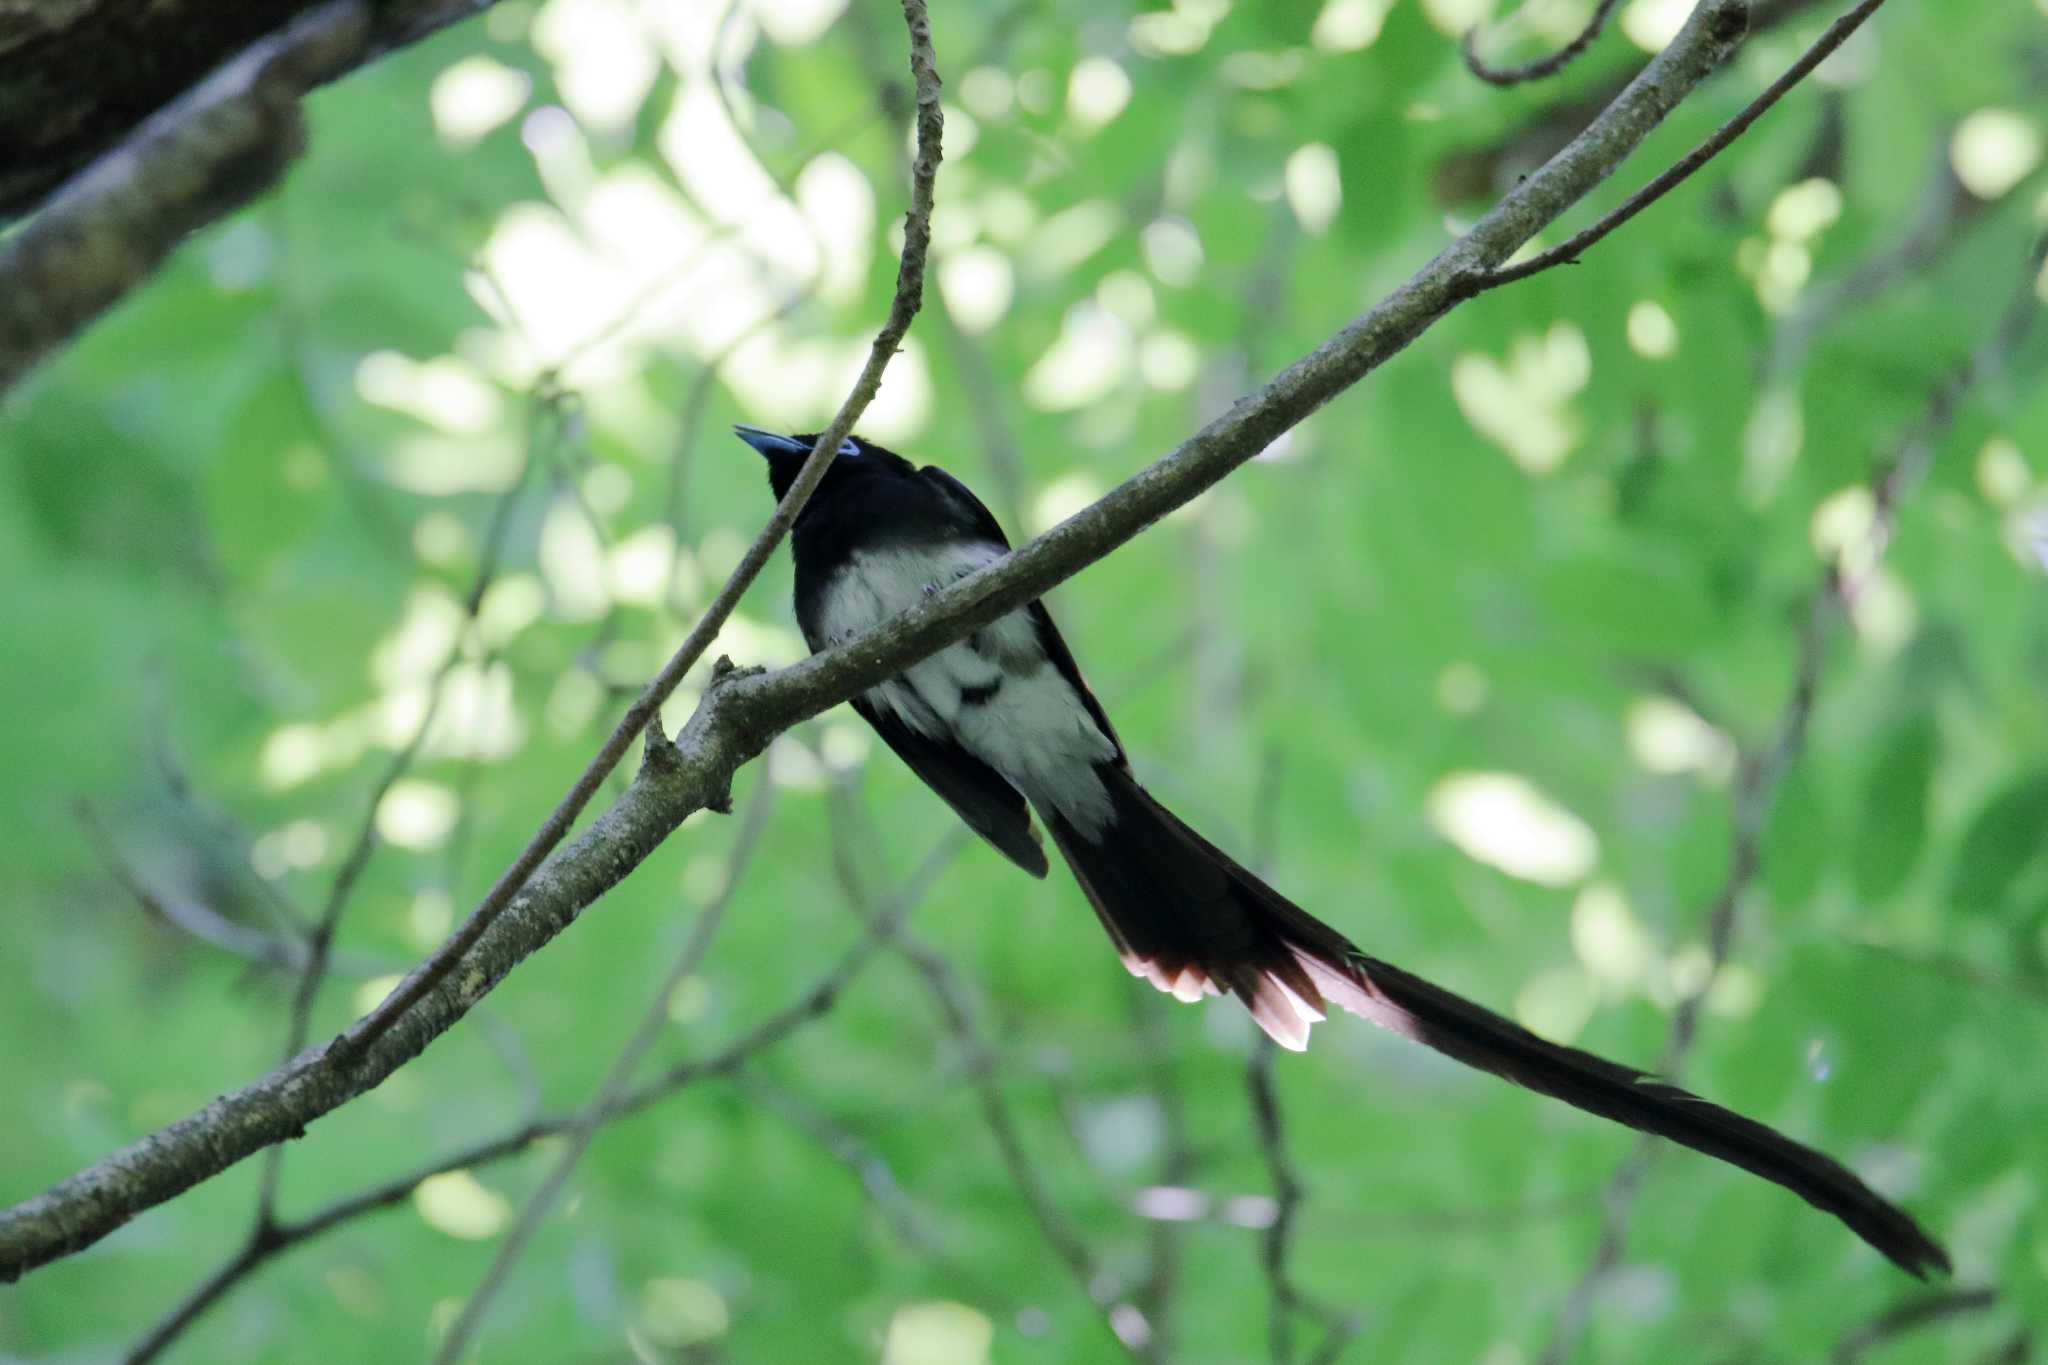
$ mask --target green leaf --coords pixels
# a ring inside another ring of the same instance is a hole
[[[1937,753],[1938,736],[1932,714],[1920,711],[1884,738],[1867,771],[1861,794],[1861,812],[1851,853],[1851,867],[1856,896],[1865,902],[1885,900],[1900,889],[1917,863],[1927,841],[1929,792]]]
[[[2008,909],[2010,894],[2024,873],[2048,854],[2048,771],[2038,771],[2009,786],[1987,801],[1970,823],[1955,857],[1949,894],[1954,909],[1988,914]]]

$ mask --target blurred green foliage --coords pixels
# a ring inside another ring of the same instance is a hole
[[[887,304],[903,190],[901,29],[892,7],[513,2],[316,97],[312,152],[273,199],[202,237],[15,399],[0,428],[0,773],[12,950],[0,956],[6,1199],[22,1198],[275,1064],[291,983],[144,914],[118,886],[77,819],[87,800],[159,893],[269,931],[274,895],[316,907],[448,649],[462,651],[423,758],[380,813],[389,837],[350,908],[314,1037],[334,1031],[463,912],[522,843],[719,581],[769,506],[756,460],[721,434],[733,419],[802,430],[831,408]],[[1728,865],[1733,744],[1766,741],[1791,691],[1799,626],[1826,552],[1861,553],[1866,481],[2013,294],[2043,212],[2040,6],[1900,2],[1726,157],[1585,260],[1467,305],[1265,459],[1058,592],[1057,615],[1161,798],[1372,951],[1610,1055],[1649,1065],[1704,964],[1704,917]],[[1502,92],[1469,77],[1448,34],[1476,12],[1454,1],[937,6],[934,35],[950,99],[931,300],[868,431],[965,476],[1022,532],[1118,481],[1402,279],[1544,144],[1550,108],[1628,73],[1666,6],[1646,0],[1560,81]],[[1808,744],[1771,812],[1762,869],[1686,1076],[1698,1090],[1841,1155],[1911,1204],[2003,1304],[1899,1340],[1884,1361],[1975,1361],[2048,1308],[2048,1085],[2038,1063],[2048,996],[2048,617],[2032,538],[2048,435],[2038,340],[1972,388],[1832,649]],[[977,1107],[971,1056],[904,961],[884,953],[829,1012],[730,1081],[707,1081],[603,1132],[484,1330],[486,1360],[1097,1360],[1120,1352],[1035,1225]],[[1254,1031],[1227,1003],[1186,1009],[1127,980],[1069,881],[1032,882],[975,846],[938,883],[914,923],[959,972],[1048,1195],[1122,1295],[1169,1262],[1152,1328],[1175,1361],[1266,1359],[1262,1231],[1274,1189],[1245,1090]],[[1274,1068],[1304,1199],[1290,1249],[1303,1292],[1360,1320],[1351,1359],[1531,1361],[1599,1236],[1601,1191],[1632,1137],[1339,1018]],[[288,1218],[591,1092],[721,874],[733,822],[701,817],[418,1063],[290,1148],[281,1203]],[[1680,1152],[1654,1167],[1579,1360],[1814,1360],[1911,1288],[1835,1223],[1747,1176]],[[859,934],[831,858],[833,820],[865,807],[855,861],[877,889],[905,879],[951,818],[841,710],[785,739],[764,765],[787,789],[703,974],[682,993],[663,1060],[702,1054],[794,999]],[[417,1358],[472,1288],[545,1159],[530,1155],[447,1180],[291,1252],[200,1320],[174,1359],[283,1361]],[[117,1354],[247,1235],[253,1161],[0,1295],[0,1355],[83,1361]],[[1591,206],[1617,198],[1740,107],[1829,17],[1820,5],[1755,38]],[[742,662],[783,663],[798,651],[778,562],[719,648]],[[528,464],[480,633],[455,628],[494,505]],[[1554,2],[1498,40],[1509,56],[1562,42],[1591,6]],[[1198,1191],[1194,1222],[1144,1217],[1159,1185]],[[1462,774],[1513,807],[1478,824],[1452,796]],[[1928,251],[1888,270],[1933,203]]]

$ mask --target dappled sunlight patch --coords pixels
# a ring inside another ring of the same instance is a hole
[[[1859,577],[1873,566],[1880,547],[1876,542],[1877,512],[1876,497],[1868,485],[1859,483],[1845,487],[1821,500],[1812,515],[1809,527],[1809,538],[1816,555],[1852,579]]]
[[[1495,0],[1421,0],[1422,9],[1429,22],[1441,32],[1453,38],[1462,39],[1466,33],[1492,16],[1495,9]]]
[[[2020,447],[2007,436],[1999,435],[1987,439],[1979,451],[1974,466],[1977,487],[1986,501],[1996,507],[2010,507],[2022,500],[2034,486],[2033,474]]]
[[[532,90],[529,75],[481,54],[453,62],[436,77],[429,93],[429,107],[441,144],[457,152],[468,148],[518,114]]]
[[[1133,360],[1133,340],[1129,326],[1093,299],[1079,301],[1067,310],[1059,335],[1025,375],[1023,387],[1025,399],[1040,410],[1059,412],[1082,408],[1107,396],[1123,382]]]
[[[409,415],[452,435],[475,435],[495,429],[503,421],[504,405],[500,390],[461,358],[447,354],[418,363],[395,351],[379,350],[364,356],[355,369],[355,385],[358,395],[367,402]]]
[[[1625,716],[1624,729],[1630,754],[1645,771],[1661,775],[1696,774],[1715,784],[1725,783],[1733,774],[1737,754],[1732,739],[1682,703],[1663,695],[1644,695],[1631,702]]]
[[[488,663],[463,662],[450,669],[442,684],[440,703],[422,749],[430,756],[495,761],[510,757],[525,743],[526,727],[516,703],[512,669],[501,660]]]
[[[957,87],[966,107],[980,119],[991,122],[1005,120],[1010,116],[1016,101],[1015,83],[1007,72],[997,66],[984,65],[971,68],[958,80]]]
[[[700,1280],[660,1276],[645,1282],[636,1326],[655,1344],[673,1351],[702,1345],[723,1336],[731,1326],[730,1312],[722,1295],[712,1286]]]
[[[1176,287],[1185,287],[1199,281],[1205,256],[1199,235],[1191,223],[1181,217],[1161,217],[1147,224],[1140,234],[1140,245],[1147,267],[1161,283]]]
[[[1311,42],[1318,50],[1329,53],[1357,52],[1371,46],[1379,38],[1387,14],[1393,8],[1394,0],[1326,0],[1311,29]]]
[[[1797,393],[1787,385],[1775,385],[1767,389],[1754,406],[1744,430],[1741,488],[1746,500],[1754,506],[1761,506],[1773,499],[1802,452],[1805,434],[1804,417]]]
[[[779,788],[796,793],[813,794],[824,791],[829,784],[829,772],[819,757],[806,743],[789,736],[777,737],[770,746],[767,758],[769,775]]]
[[[259,752],[258,771],[265,786],[275,791],[287,790],[312,779],[328,765],[328,748],[323,728],[314,723],[294,722],[277,727],[266,738]]]
[[[1659,53],[1676,38],[1694,7],[1694,0],[1631,0],[1621,11],[1620,24],[1625,36],[1645,52]]]
[[[1512,1013],[1517,1022],[1544,1039],[1560,1044],[1568,1044],[1576,1040],[1593,1017],[1598,1001],[1594,984],[1585,971],[1576,966],[1566,965],[1542,970],[1525,982],[1515,998]]]
[[[1149,386],[1164,393],[1187,390],[1199,376],[1201,361],[1199,348],[1191,337],[1175,328],[1161,327],[1149,332],[1139,344],[1137,355],[1138,370]],[[1281,441],[1292,435],[1291,431],[1282,435]]]
[[[2019,562],[2036,571],[2048,571],[2048,497],[2037,497],[2010,509],[2004,518],[2003,537],[2008,550]]]
[[[1622,997],[1641,987],[1659,958],[1657,946],[1618,885],[1603,880],[1586,886],[1575,899],[1570,918],[1570,936],[1575,956],[1609,997]]]
[[[1221,65],[1221,74],[1230,84],[1246,90],[1265,91],[1282,89],[1292,84],[1305,72],[1307,64],[1305,53],[1300,48],[1283,48],[1274,50],[1248,50],[1228,54]]]
[[[660,65],[660,56],[639,21],[637,7],[624,0],[547,0],[535,17],[530,30],[532,45],[551,64],[556,92],[583,125],[610,135],[624,130],[637,113],[652,87]]]
[[[466,618],[463,607],[439,585],[422,584],[409,593],[398,623],[370,650],[368,675],[379,688],[389,690],[431,679],[444,664],[454,649]]]
[[[443,845],[453,831],[460,814],[460,800],[452,789],[440,783],[416,777],[404,777],[393,783],[376,807],[375,820],[378,834],[393,846],[413,851],[430,851]]]
[[[994,1325],[986,1315],[965,1304],[947,1301],[904,1304],[891,1315],[884,1338],[882,1359],[885,1365],[988,1365],[994,1337]]]
[[[1894,655],[1909,642],[1917,631],[1919,616],[1916,600],[1903,581],[1887,567],[1879,566],[1851,585],[1849,597],[1850,619],[1860,639],[1878,655]]]
[[[1228,9],[1228,0],[1177,0],[1171,7],[1139,14],[1130,20],[1128,32],[1131,46],[1145,56],[1157,58],[1187,56],[1199,51],[1207,42],[1214,25]]]
[[[871,731],[863,725],[854,725],[839,720],[825,724],[820,742],[820,756],[831,770],[842,773],[855,769],[865,762],[872,749]]]
[[[1583,438],[1583,424],[1569,400],[1585,388],[1591,376],[1591,357],[1583,333],[1572,323],[1559,321],[1542,334],[1519,334],[1512,342],[1505,365],[1482,352],[1467,352],[1454,359],[1451,373],[1452,391],[1462,413],[1474,429],[1503,449],[1523,472],[1539,476],[1554,472]]]
[[[806,46],[820,39],[847,7],[848,0],[748,0],[747,10],[766,35],[780,45],[793,48]]]
[[[512,1210],[510,1203],[503,1195],[483,1185],[467,1170],[459,1169],[428,1176],[414,1189],[413,1202],[420,1217],[428,1226],[448,1236],[463,1240],[486,1240],[499,1234],[510,1221]]]
[[[830,151],[811,159],[798,174],[794,187],[798,206],[825,251],[818,283],[819,300],[831,305],[846,306],[857,301],[865,288],[872,255],[876,210],[874,191],[866,176],[846,157]]]
[[[447,568],[457,565],[473,555],[476,548],[469,530],[460,519],[445,511],[435,511],[424,516],[414,526],[412,536],[413,547],[422,564],[435,568]]]
[[[1985,107],[1970,114],[1957,125],[1950,142],[1950,162],[1959,181],[1978,199],[1994,200],[2006,194],[2036,169],[2043,158],[2044,142],[2040,120],[2015,110]]]
[[[1586,877],[1597,861],[1599,848],[1596,836],[1587,824],[1521,775],[1495,772],[1456,772],[1437,781],[1425,800],[1430,825],[1471,859],[1516,877],[1550,887],[1568,886]]]
[[[1490,685],[1485,674],[1477,665],[1467,661],[1457,661],[1448,665],[1439,673],[1435,688],[1436,701],[1447,712],[1454,715],[1472,715],[1484,705]]]
[[[371,977],[360,983],[353,993],[351,999],[354,1012],[359,1016],[365,1016],[373,1012],[404,981],[402,974],[390,973]]]
[[[312,869],[328,861],[333,851],[333,839],[325,824],[309,818],[302,818],[266,832],[252,841],[249,854],[251,868],[268,880],[279,880],[292,872]]]
[[[861,418],[861,434],[886,445],[902,445],[915,439],[928,427],[936,400],[924,342],[915,336],[904,338],[887,372],[887,378]],[[843,343],[838,373],[827,386],[828,406],[836,410],[838,399],[850,390],[867,360],[871,344],[869,339],[850,339]]]
[[[572,497],[559,496],[551,502],[543,518],[537,553],[539,568],[548,587],[552,614],[558,620],[569,622],[588,621],[601,616],[610,605],[604,544],[583,508]]]
[[[415,894],[408,905],[405,923],[405,932],[408,940],[417,950],[424,951],[432,948],[443,939],[452,927],[456,908],[450,892],[441,888],[426,888]],[[359,1009],[357,1013],[368,1013],[376,1001],[370,1007]]]
[[[606,557],[607,585],[612,599],[624,604],[657,609],[664,601],[675,559],[675,529],[663,521],[643,526],[619,539]]]
[[[582,734],[596,718],[605,701],[603,683],[583,668],[566,670],[557,677],[544,705],[543,715],[550,733],[558,739],[568,739]]]
[[[960,249],[941,258],[936,267],[937,281],[949,312],[962,330],[972,335],[988,330],[1008,312],[1014,295],[1014,274],[1008,257],[994,246],[978,245]]]
[[[1333,148],[1321,142],[1311,142],[1298,147],[1285,162],[1283,182],[1288,205],[1303,230],[1313,236],[1324,235],[1335,221],[1342,202],[1342,185],[1338,157]]]
[[[482,642],[488,649],[498,649],[508,644],[524,631],[540,621],[546,610],[546,590],[540,578],[530,572],[503,573],[492,582],[479,602],[476,624]]]
[[[1776,195],[1766,215],[1766,228],[1772,236],[1783,241],[1806,243],[1817,237],[1839,219],[1843,204],[1842,192],[1833,181],[1822,177],[1813,177],[1787,187]]]
[[[1100,482],[1088,474],[1076,471],[1058,476],[1044,485],[1032,500],[1030,514],[1032,534],[1040,534],[1084,509],[1099,499],[1103,492]]]
[[[1634,352],[1645,359],[1662,360],[1670,357],[1676,350],[1679,339],[1676,323],[1667,310],[1653,300],[1644,299],[1634,302],[1627,316],[1626,333],[1628,343]]]
[[[1123,211],[1111,200],[1099,198],[1081,201],[1041,221],[1026,241],[1018,261],[1028,278],[1037,281],[1054,281],[1074,270],[1108,244],[1123,227]]]
[[[1078,136],[1087,136],[1115,119],[1128,104],[1132,94],[1132,83],[1121,65],[1107,55],[1089,55],[1076,62],[1069,76],[1066,105],[1069,128]]]
[[[796,631],[779,623],[736,612],[726,622],[704,656],[705,660],[714,660],[721,654],[726,654],[737,662],[774,668],[795,663],[808,655],[809,649]]]

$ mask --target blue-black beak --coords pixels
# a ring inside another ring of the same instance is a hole
[[[791,437],[744,425],[735,425],[732,430],[739,438],[765,457],[787,456],[808,457],[812,444]]]

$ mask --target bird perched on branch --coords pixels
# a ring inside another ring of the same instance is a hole
[[[1035,810],[1131,972],[1185,1002],[1227,993],[1282,1047],[1300,1051],[1330,1003],[1469,1065],[1636,1129],[1662,1136],[1778,1183],[1838,1218],[1893,1262],[1917,1276],[1949,1268],[1945,1252],[1909,1217],[1837,1162],[1762,1125],[1636,1070],[1540,1038],[1509,1020],[1370,956],[1247,871],[1164,808],[1135,780],[1122,745],[1042,603],[1033,600],[855,698],[852,705],[899,757],[988,843],[1036,878],[1049,868],[1031,813]],[[814,653],[859,637],[938,589],[1006,555],[1009,545],[993,514],[959,481],[937,466],[921,467],[858,437],[844,440],[792,529],[796,617]],[[817,439],[740,426],[735,433],[763,456],[778,500],[790,489]]]

